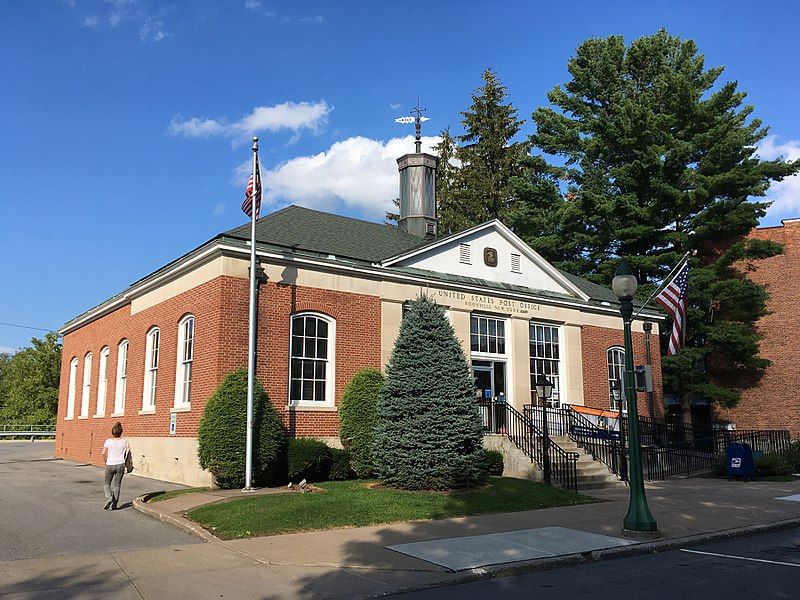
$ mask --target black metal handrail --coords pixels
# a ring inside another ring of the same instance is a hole
[[[479,405],[485,430],[494,433],[503,434],[534,462],[541,468],[545,468],[544,434],[532,421],[508,403],[481,399]],[[547,447],[551,477],[563,487],[577,492],[577,462],[579,457],[578,453],[566,451],[551,439]]]

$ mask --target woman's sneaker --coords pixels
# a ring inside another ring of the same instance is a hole
[[[109,510],[113,503],[113,500],[109,500],[104,506],[104,510]]]

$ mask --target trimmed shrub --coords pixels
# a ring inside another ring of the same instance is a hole
[[[351,452],[351,467],[359,477],[367,478],[375,475],[372,453],[372,447],[374,432],[377,420],[376,413],[382,387],[385,383],[385,376],[378,370],[371,368],[366,368],[356,373],[346,388],[342,397],[339,409],[340,425],[339,432],[343,447]]]
[[[486,471],[489,476],[502,476],[504,468],[504,458],[502,452],[494,450],[484,450],[484,458],[486,465]]]
[[[755,476],[758,477],[787,475],[792,473],[791,465],[785,457],[779,454],[765,454],[755,459]]]
[[[329,473],[327,479],[333,481],[348,480],[356,478],[356,474],[351,467],[352,458],[351,453],[347,449],[330,448],[331,460]]]
[[[234,488],[244,486],[245,482],[247,372],[242,368],[227,375],[206,404],[198,429],[198,454],[201,467],[210,471],[220,488]],[[252,467],[253,483],[260,485],[275,483],[282,473],[286,452],[286,434],[280,418],[261,383],[256,378],[254,389],[253,416],[253,458]]]
[[[780,453],[786,461],[791,469],[791,473],[800,473],[800,441],[796,441],[791,443],[787,449]]]
[[[309,482],[325,481],[330,473],[332,459],[331,448],[320,440],[312,438],[296,438],[289,441],[287,460],[287,473],[290,481],[297,481],[305,479]]]
[[[382,390],[377,412],[378,422],[375,430],[372,452],[378,473],[388,485],[406,489],[439,490],[470,487],[484,480],[486,466],[482,444],[482,424],[475,398],[473,377],[462,348],[442,307],[423,296],[410,303],[410,309],[403,320],[387,370],[387,381]]]

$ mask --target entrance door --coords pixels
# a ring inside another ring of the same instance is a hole
[[[489,422],[484,424],[491,431],[497,433],[505,433],[506,417],[506,409],[505,404],[507,400],[506,391],[506,365],[504,361],[482,361],[474,360],[472,364],[473,376],[475,377],[476,395],[482,401],[489,402],[489,410],[487,414]]]

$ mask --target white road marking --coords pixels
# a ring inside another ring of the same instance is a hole
[[[794,567],[800,567],[800,564],[762,559],[747,557],[700,551],[685,549],[680,549],[683,552],[725,558],[748,561]]]

